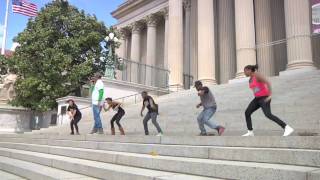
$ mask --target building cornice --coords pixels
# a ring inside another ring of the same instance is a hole
[[[110,14],[115,18],[118,19],[125,15],[126,14],[133,11],[138,8],[144,5],[144,4],[148,4],[150,2],[154,0],[128,0],[122,4],[114,11]]]

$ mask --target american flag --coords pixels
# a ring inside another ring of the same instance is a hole
[[[13,0],[12,2],[13,12],[16,13],[31,17],[33,17],[37,16],[37,5],[32,3],[28,2],[28,0]]]

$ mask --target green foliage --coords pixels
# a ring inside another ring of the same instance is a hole
[[[11,104],[28,108],[39,111],[44,111],[55,108],[57,98],[66,96],[80,88],[94,72],[100,71],[103,72],[105,63],[100,61],[100,56],[103,49],[101,43],[106,35],[106,28],[104,24],[97,21],[96,17],[88,15],[74,7],[63,1],[53,1],[42,8],[38,16],[34,19],[30,19],[25,30],[14,39],[22,46],[17,48],[13,58],[9,62],[11,68],[15,69],[19,77],[15,86],[17,95]]]
[[[2,55],[0,55],[0,75],[4,75],[7,74],[8,70],[8,58]]]

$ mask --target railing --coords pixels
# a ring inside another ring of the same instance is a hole
[[[115,100],[122,103],[122,104],[127,103],[125,104],[133,103],[135,104],[142,101],[142,98],[141,93],[137,93],[132,95],[122,97],[120,98],[116,98]],[[159,96],[166,94],[168,94],[172,91],[169,90],[169,88],[162,89],[158,88],[158,89],[148,91],[147,90],[148,94]]]
[[[191,75],[187,74],[183,74],[184,89],[191,89],[189,88],[193,85],[194,77]]]
[[[119,59],[120,63],[118,69],[121,69],[116,71],[116,79],[119,80],[135,83],[153,87],[164,88],[168,87],[169,75],[169,70],[159,67],[149,65],[124,59]]]

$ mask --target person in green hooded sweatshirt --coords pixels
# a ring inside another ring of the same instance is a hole
[[[94,126],[90,134],[98,133],[99,134],[103,134],[103,129],[101,120],[100,113],[101,112],[104,100],[104,85],[101,79],[102,77],[103,76],[99,73],[95,73],[94,77],[91,79],[92,87],[91,85],[92,103],[92,107],[94,119]]]

